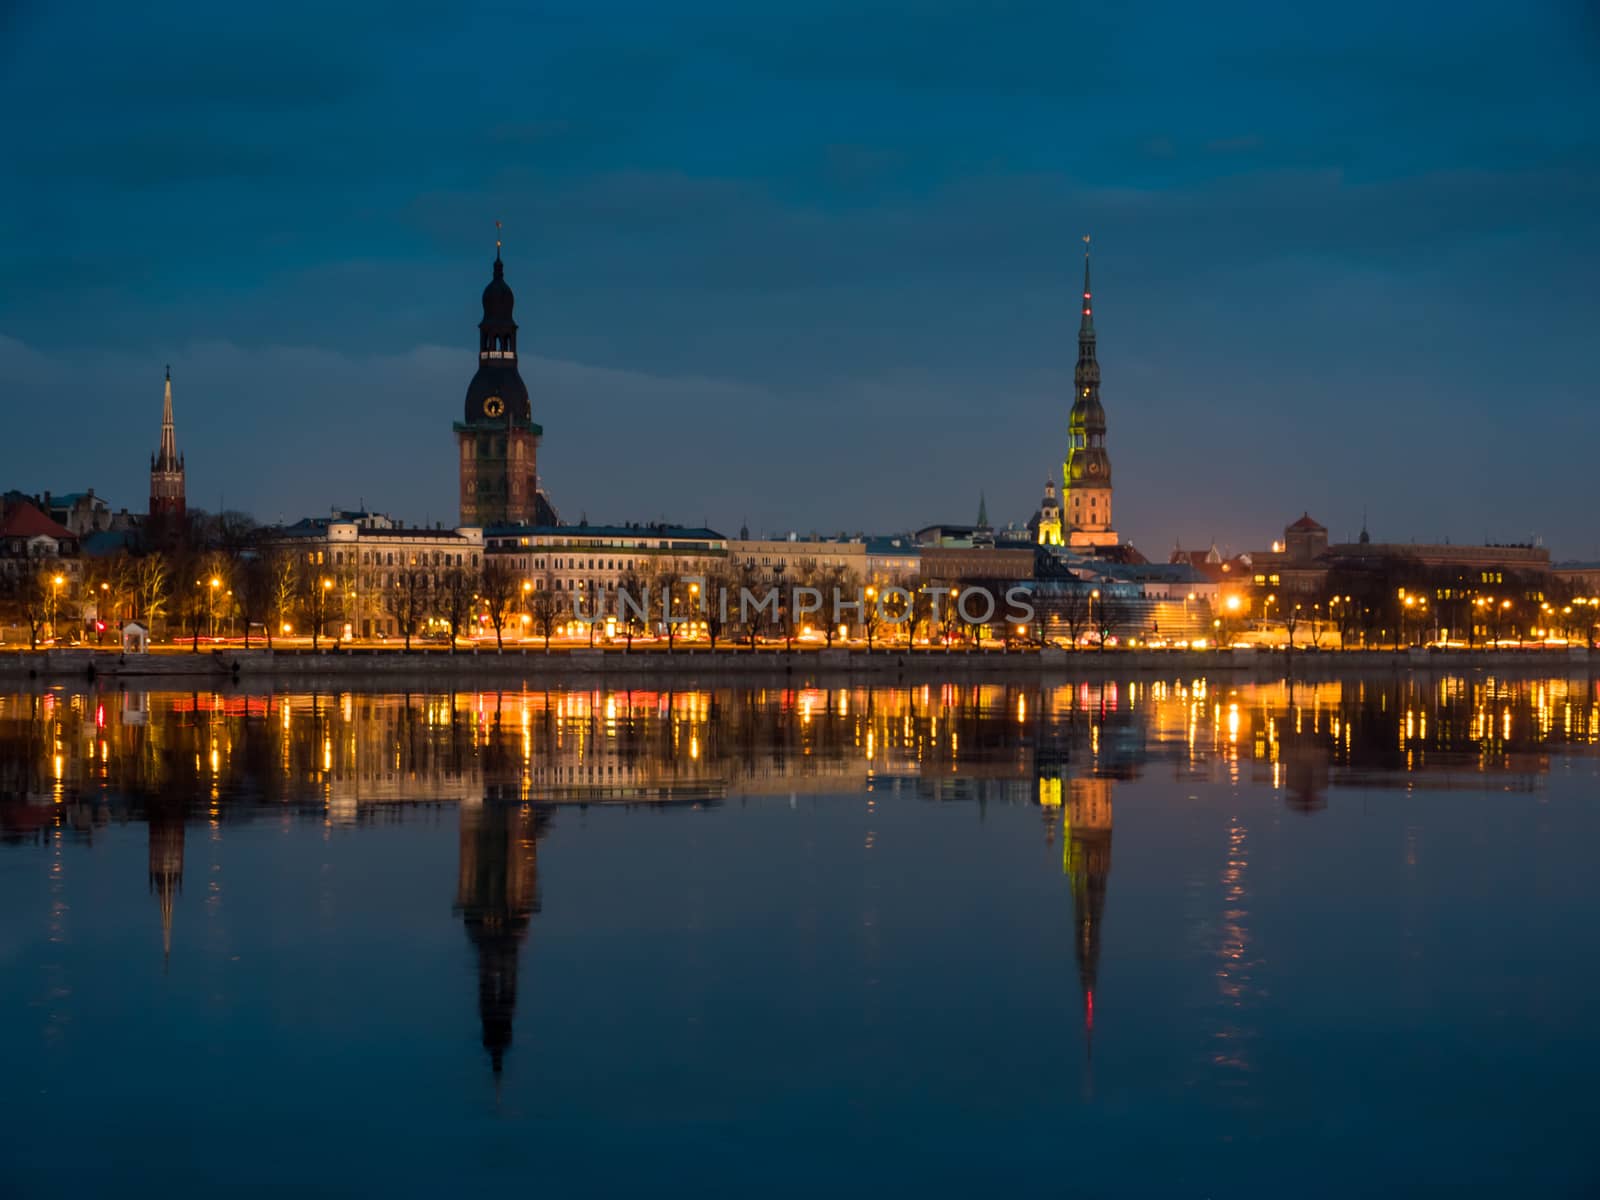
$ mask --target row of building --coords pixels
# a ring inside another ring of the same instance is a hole
[[[288,551],[306,566],[323,571],[346,599],[339,618],[352,636],[384,636],[397,631],[382,599],[403,569],[480,569],[494,560],[508,563],[530,592],[551,589],[571,596],[606,597],[632,580],[708,574],[726,566],[775,584],[808,582],[821,571],[856,586],[1022,583],[1044,598],[1086,590],[1124,602],[1131,625],[1185,637],[1209,627],[1212,611],[1228,595],[1254,596],[1258,610],[1270,595],[1313,599],[1338,571],[1392,561],[1457,566],[1491,584],[1510,572],[1518,576],[1568,576],[1591,593],[1600,591],[1600,566],[1551,567],[1549,552],[1538,546],[1427,546],[1374,543],[1364,532],[1358,544],[1329,545],[1326,528],[1305,515],[1266,550],[1240,555],[1175,550],[1166,563],[1153,563],[1120,538],[1113,523],[1113,485],[1086,240],[1077,360],[1059,493],[1052,477],[1032,518],[995,529],[981,495],[973,524],[936,524],[900,534],[762,537],[668,524],[563,522],[537,470],[543,434],[520,370],[515,301],[497,242],[491,280],[483,291],[476,366],[454,428],[459,482],[459,520],[453,527],[413,527],[374,511],[339,511],[253,532],[254,546]],[[58,559],[70,579],[80,558],[157,547],[181,536],[193,518],[186,505],[186,461],[178,450],[170,369],[165,382],[159,447],[150,460],[149,506],[141,515],[115,511],[92,491],[40,498],[8,493],[0,517],[0,560]]]

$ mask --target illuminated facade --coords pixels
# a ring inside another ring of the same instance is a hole
[[[1065,497],[1064,523],[1067,546],[1081,550],[1117,545],[1119,539],[1112,526],[1112,480],[1110,459],[1106,449],[1106,419],[1100,396],[1100,370],[1096,356],[1096,336],[1093,322],[1089,257],[1086,240],[1083,297],[1079,336],[1079,353],[1074,375],[1075,394],[1069,422],[1069,447],[1062,474]]]
[[[483,566],[484,538],[480,528],[434,529],[399,527],[386,517],[372,513],[338,513],[329,518],[309,518],[274,531],[263,538],[263,545],[288,551],[308,574],[322,575],[332,593],[324,633],[364,638],[398,636],[402,633],[393,605],[407,572],[423,571],[429,591],[438,589],[446,573],[458,569],[475,574]]]

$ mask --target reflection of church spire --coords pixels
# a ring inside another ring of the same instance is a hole
[[[548,825],[548,811],[492,799],[463,805],[460,812],[460,855],[456,909],[477,952],[482,1039],[497,1077],[502,1070],[505,1053],[511,1044],[517,990],[519,950],[532,914],[539,910],[537,874],[537,841]]]
[[[147,813],[149,849],[149,887],[158,896],[161,918],[164,963],[170,957],[172,924],[175,899],[182,889],[185,831],[182,811],[163,804],[156,804]]]
[[[1063,853],[1063,870],[1070,878],[1074,909],[1074,947],[1084,999],[1084,1022],[1086,1049],[1093,1034],[1094,1002],[1101,941],[1101,929],[1111,858],[1112,808],[1110,779],[1079,778],[1070,780],[1065,815],[1066,836]]]

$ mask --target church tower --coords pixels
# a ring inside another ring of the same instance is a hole
[[[175,430],[170,372],[168,367],[165,385],[162,426],[159,451],[151,457],[149,515],[153,519],[181,525],[186,514],[184,459],[176,451]]]
[[[1110,461],[1105,447],[1106,421],[1100,398],[1100,370],[1096,357],[1096,337],[1093,322],[1088,240],[1085,236],[1085,264],[1078,358],[1074,374],[1075,396],[1069,420],[1069,448],[1063,471],[1066,541],[1069,547],[1084,549],[1116,545],[1119,539],[1112,526],[1112,486]]]
[[[536,524],[540,508],[536,456],[543,429],[532,420],[528,391],[519,373],[517,358],[517,326],[513,318],[514,294],[505,280],[498,238],[492,278],[482,295],[478,368],[466,392],[463,420],[453,425],[458,444],[460,483],[460,525]]]
[[[1061,510],[1056,491],[1056,485],[1053,479],[1046,480],[1044,495],[1035,518],[1036,541],[1039,545],[1052,546],[1059,546],[1063,544]]]

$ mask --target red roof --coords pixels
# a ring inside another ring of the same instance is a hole
[[[1290,531],[1313,532],[1326,532],[1325,527],[1311,518],[1308,513],[1303,513],[1303,517],[1287,527]]]
[[[59,540],[73,538],[71,531],[57,523],[32,504],[19,503],[9,507],[0,523],[0,537],[21,537],[30,538],[43,535]]]

